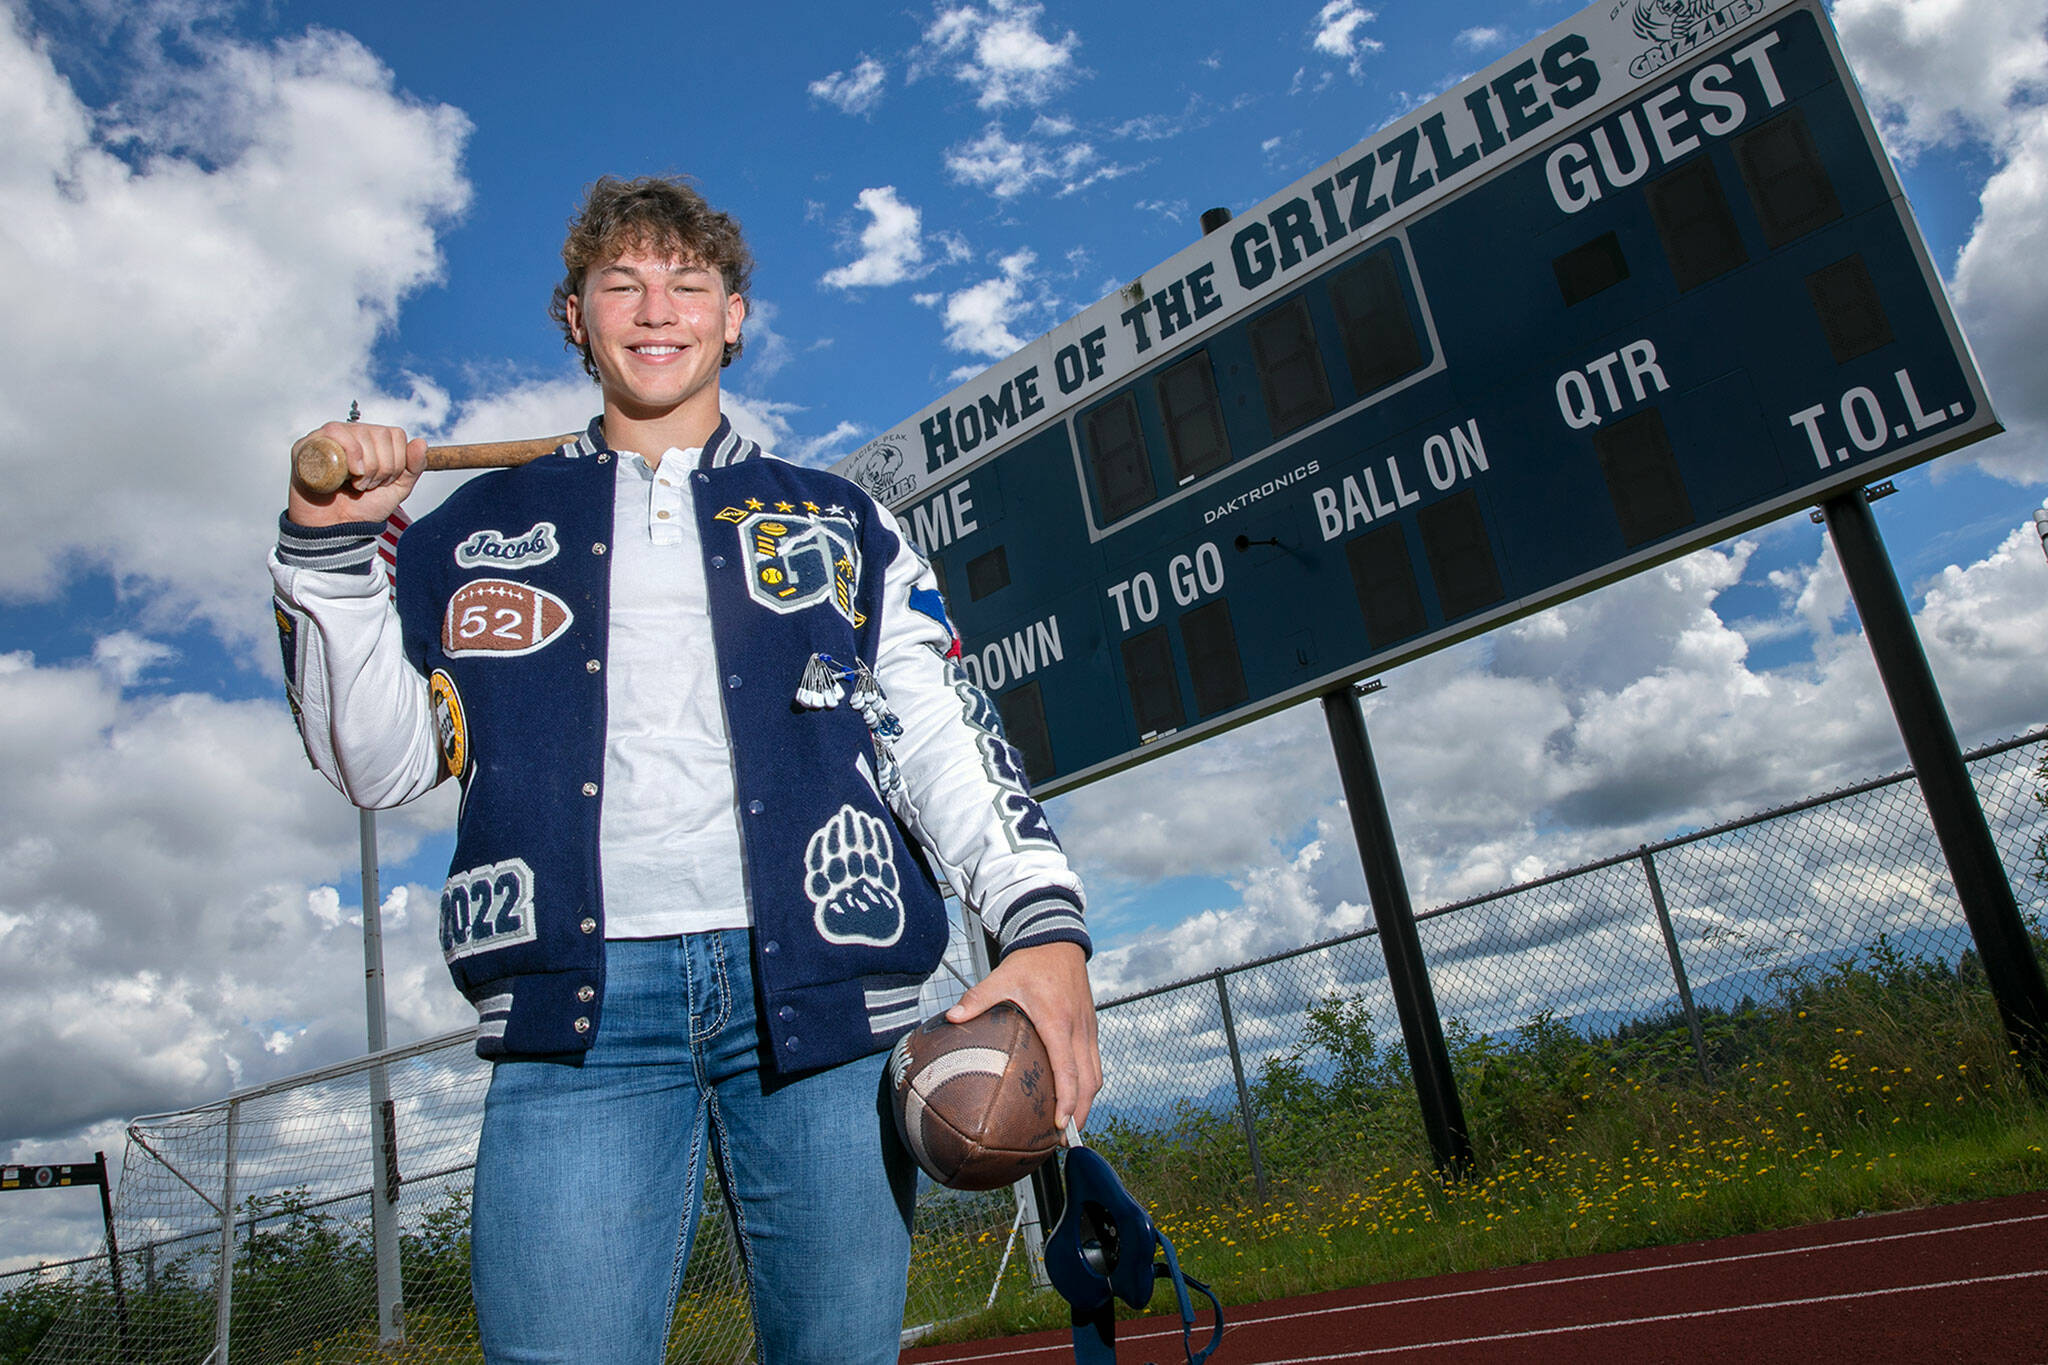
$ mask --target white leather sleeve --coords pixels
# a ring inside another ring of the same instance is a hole
[[[269,560],[289,688],[305,748],[314,766],[359,807],[377,809],[392,807],[420,796],[437,784],[443,774],[427,683],[405,657],[396,609],[384,574],[311,569],[286,563],[274,549]]]
[[[1001,736],[994,705],[945,654],[954,641],[940,603],[936,577],[887,510],[876,504],[876,514],[900,547],[887,569],[875,675],[904,732],[891,745],[904,781],[896,814],[934,858],[951,885],[981,918],[1004,952],[1037,942],[1074,941],[1089,946],[1081,917],[1084,891],[1036,800],[1029,795],[1019,757]]]

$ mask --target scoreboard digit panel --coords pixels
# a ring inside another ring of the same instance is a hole
[[[841,468],[892,504],[941,573],[971,676],[995,696],[1040,792],[1051,793],[1551,604],[1999,430],[1931,263],[1818,5],[1730,0],[1626,63],[1625,98],[1600,4],[1445,97],[1207,239],[849,459]],[[1584,118],[1536,117],[1576,92]]]

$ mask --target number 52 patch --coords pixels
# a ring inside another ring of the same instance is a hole
[[[537,937],[533,903],[534,875],[523,859],[514,858],[451,875],[445,885],[440,903],[440,940],[445,959],[450,962],[478,953],[533,941]]]

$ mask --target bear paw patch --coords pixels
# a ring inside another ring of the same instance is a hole
[[[904,925],[904,907],[888,829],[881,820],[848,804],[811,836],[807,844],[805,891],[814,907],[816,925],[822,938],[836,944],[892,945],[900,939]]]

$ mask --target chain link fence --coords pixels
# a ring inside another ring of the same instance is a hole
[[[68,1362],[478,1360],[467,1273],[467,1197],[487,1068],[464,1032],[240,1094],[213,1106],[134,1122],[118,1192],[119,1295],[105,1256],[0,1277],[0,1302],[17,1309],[48,1300],[55,1320],[25,1361]],[[1711,1064],[1701,1022],[1768,995],[1792,973],[1884,953],[1966,964],[1974,951],[1916,783],[1905,772],[1417,915],[1445,1031],[1453,1040],[1547,1026],[1606,1036],[1683,1019],[1703,1070]],[[1166,1153],[1217,1187],[1189,1194],[1223,1201],[1320,1162],[1334,1143],[1428,1162],[1414,1114],[1381,1115],[1379,1132],[1286,1131],[1252,1097],[1327,1039],[1317,1021],[1339,1008],[1376,1021],[1396,1018],[1375,931],[1366,931],[1105,1002],[1099,1008],[1106,1083],[1090,1123],[1095,1140],[1141,1196],[1159,1180]],[[1010,1193],[970,1196],[926,1187],[919,1209],[906,1334],[985,1306],[1007,1276],[1022,1277],[1028,1219]],[[752,1355],[745,1293],[721,1201],[710,1199],[678,1305],[670,1361],[739,1363]],[[2039,924],[2044,888],[2029,875],[2048,821],[2036,794],[2047,729],[1972,753],[1971,774],[2023,911]],[[927,1013],[951,1002],[975,967],[958,927],[948,966],[928,989]],[[1376,1064],[1369,1058],[1322,1055],[1320,1067]],[[381,1199],[393,1232],[373,1234]]]

